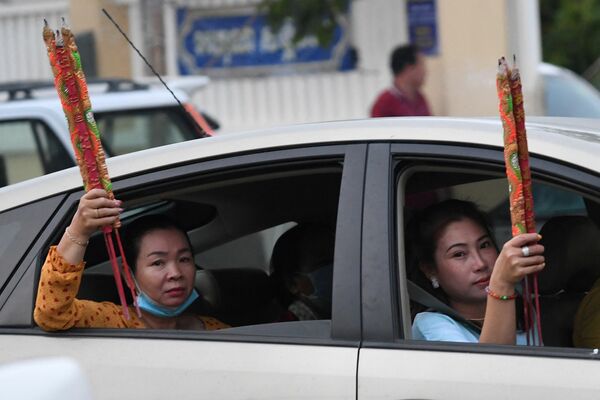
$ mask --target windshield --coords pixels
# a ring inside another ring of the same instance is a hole
[[[110,112],[98,112],[94,114],[99,130],[102,134],[102,143],[107,154],[114,156],[194,139],[199,137],[195,128],[181,108],[176,106],[150,109],[131,109],[126,111]]]
[[[600,93],[591,85],[582,79],[574,75],[568,74],[563,75],[543,75],[545,88],[546,115],[551,116],[575,117],[588,118],[600,118]]]

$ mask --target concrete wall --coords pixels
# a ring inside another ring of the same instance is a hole
[[[495,115],[497,108],[497,102],[495,84],[498,57],[507,54],[507,37],[505,33],[508,25],[506,15],[506,2],[494,0],[458,0],[446,1],[440,0],[438,4],[439,10],[439,26],[440,56],[433,60],[430,70],[428,88],[430,98],[436,99],[440,114],[458,116]]]
[[[425,91],[433,106],[434,112],[438,115],[461,116],[476,116],[497,115],[498,100],[496,96],[495,79],[497,68],[497,59],[502,56],[511,58],[514,53],[517,57],[522,77],[526,110],[529,115],[538,115],[543,114],[541,82],[536,68],[541,61],[541,43],[539,23],[538,0],[454,0],[450,1],[438,0],[438,20],[440,47],[439,57],[428,57],[427,62],[429,73]]]
[[[97,69],[99,77],[131,77],[131,50],[127,42],[101,10],[104,8],[129,37],[128,6],[116,4],[110,0],[70,0],[70,26],[77,38],[77,33],[88,32],[93,32],[95,40]]]

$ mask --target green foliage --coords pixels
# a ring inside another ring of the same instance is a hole
[[[292,41],[295,46],[305,37],[314,35],[317,39],[320,46],[326,47],[332,43],[336,27],[341,17],[347,9],[351,0],[262,0],[258,8],[259,12],[266,14],[266,20],[270,28],[273,33],[278,33],[285,24],[288,19],[290,19],[295,31]]]
[[[600,0],[540,0],[543,57],[545,61],[563,66],[581,74],[600,56]]]

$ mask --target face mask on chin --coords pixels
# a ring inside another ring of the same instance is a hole
[[[170,307],[161,305],[154,301],[141,290],[139,290],[139,294],[137,298],[137,301],[139,308],[155,316],[164,318],[175,317],[181,315],[199,296],[197,290],[193,289],[187,299],[180,305],[176,307]]]
[[[310,273],[305,274],[311,282],[313,289],[313,293],[304,297],[307,299],[318,307],[324,312],[329,312],[331,309],[332,289],[333,275],[333,264],[328,264],[315,270]]]

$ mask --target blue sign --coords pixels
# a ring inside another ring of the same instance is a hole
[[[329,47],[320,47],[315,37],[307,37],[294,46],[292,42],[294,28],[291,23],[285,24],[278,34],[273,34],[267,24],[263,15],[255,15],[249,12],[232,15],[203,15],[200,11],[186,8],[179,8],[177,12],[178,46],[178,64],[180,74],[185,75],[201,73],[214,76],[249,75],[269,75],[281,73],[303,71],[343,70],[353,68],[349,54],[348,36],[339,26],[335,32],[333,42]]]
[[[436,0],[407,0],[407,12],[409,27],[409,34],[410,42],[418,47],[424,54],[431,55],[437,55],[439,51],[438,45],[437,30]]]

